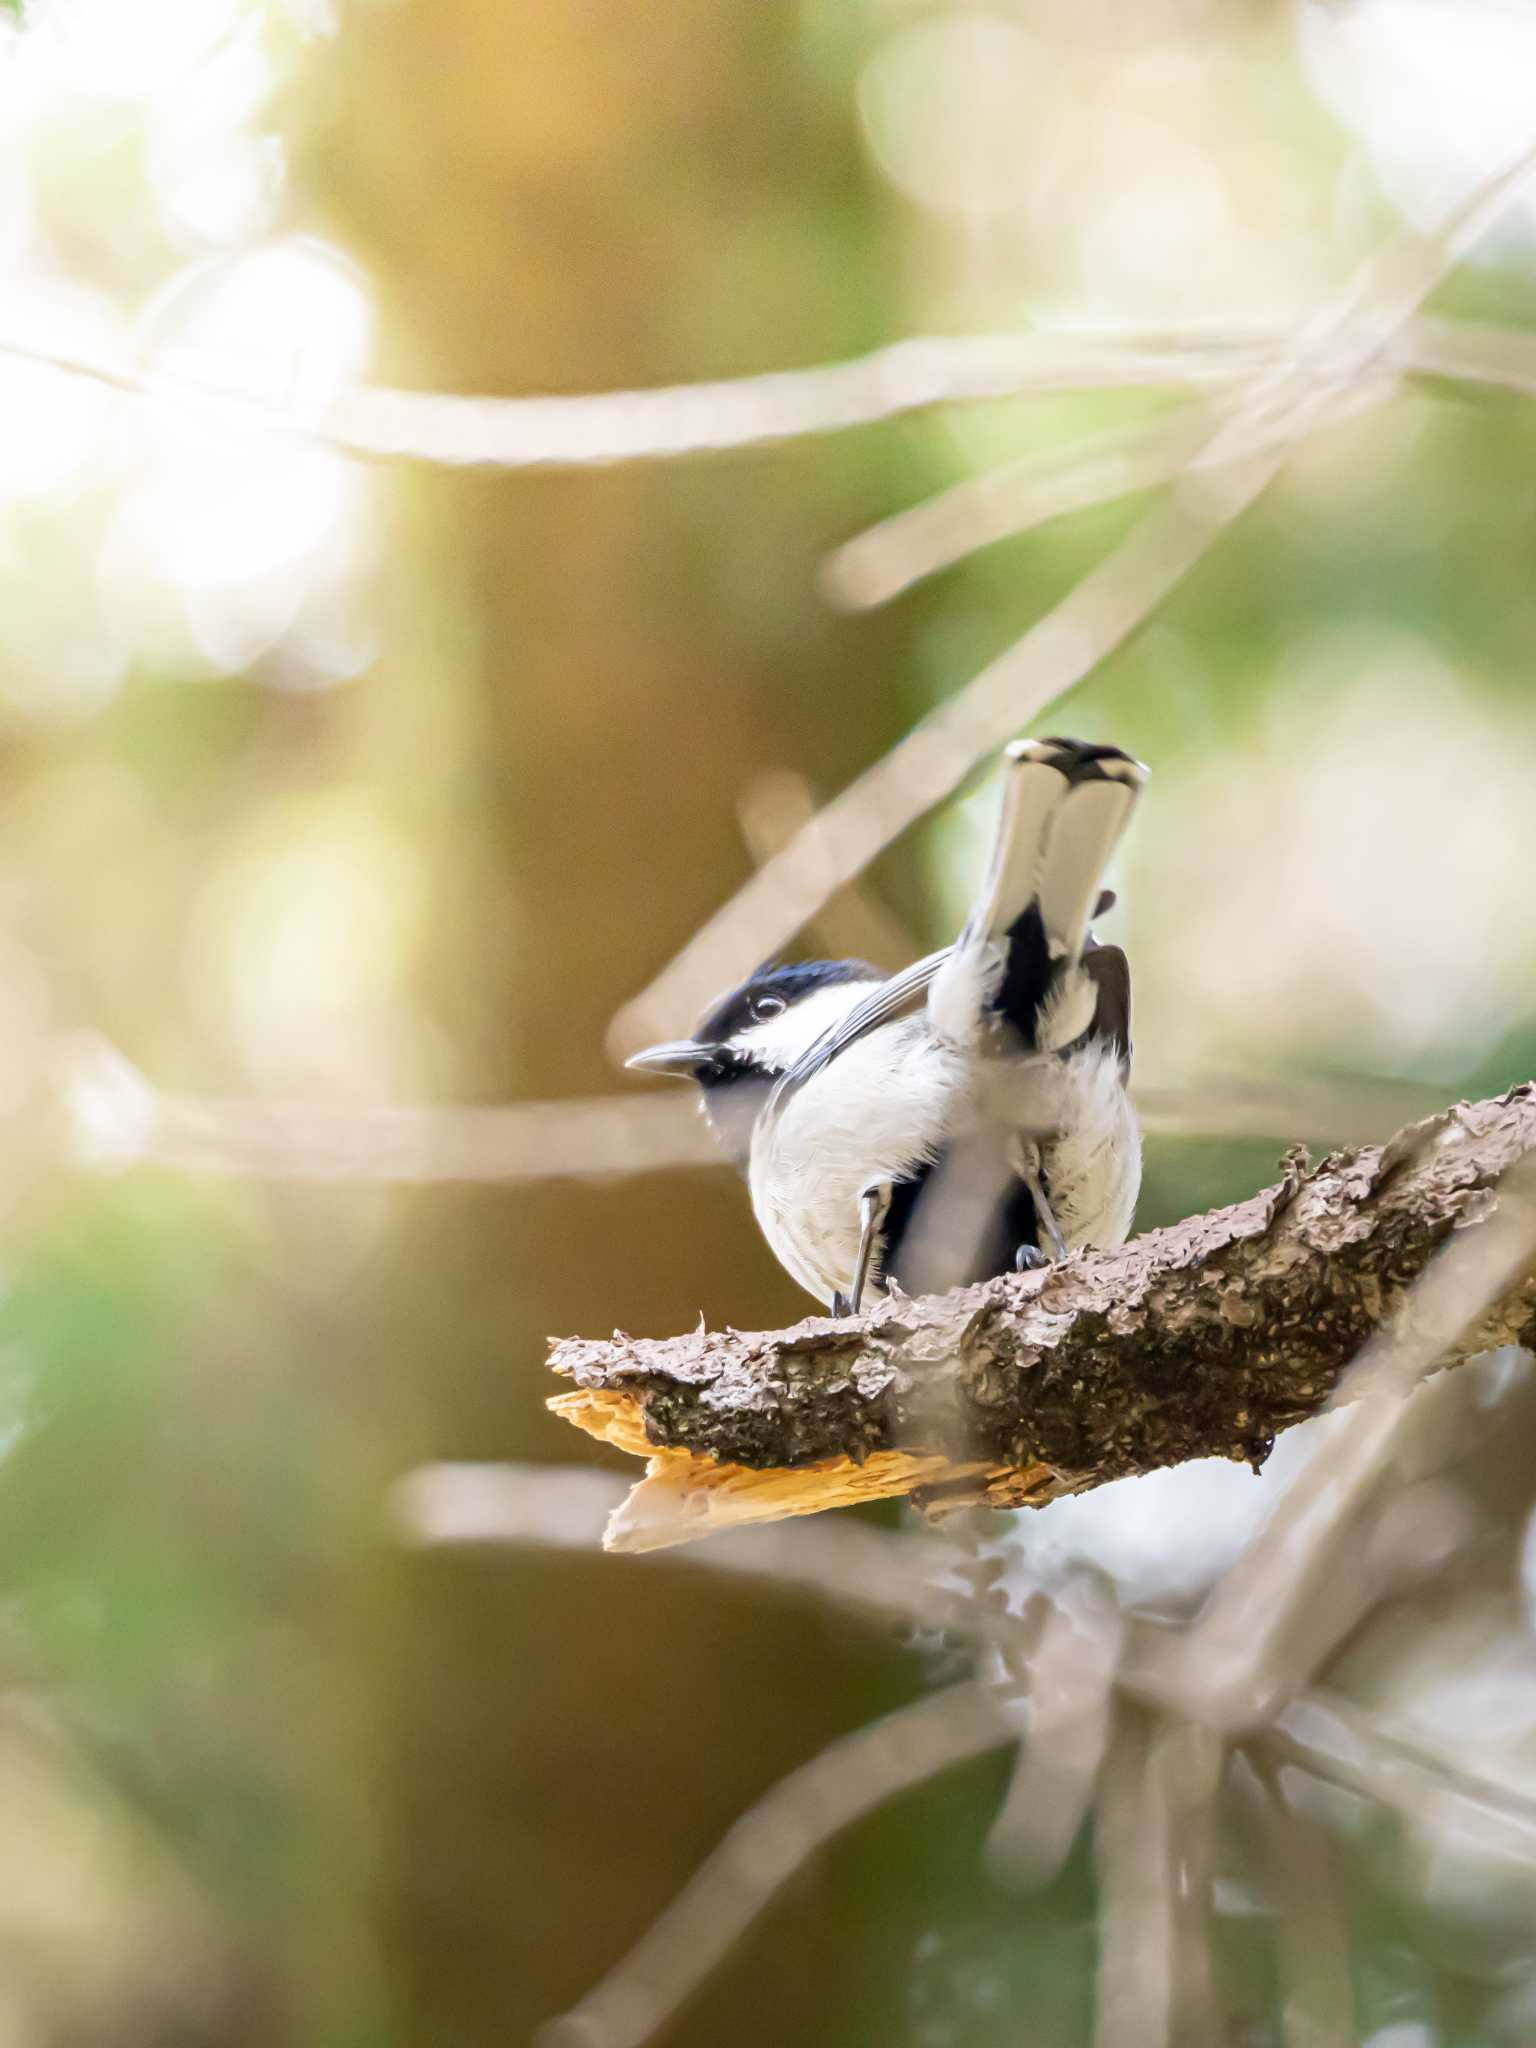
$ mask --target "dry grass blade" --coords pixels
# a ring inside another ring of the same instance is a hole
[[[920,1700],[834,1742],[771,1791],[735,1824],[672,1904],[616,1969],[567,2014],[541,2031],[537,2048],[635,2048],[655,2034],[718,1965],[787,1880],[836,1835],[896,1794],[1016,1739],[1016,1726],[988,1689],[967,1683]]]
[[[720,1165],[719,1151],[689,1098],[635,1094],[496,1106],[437,1107],[393,1104],[347,1107],[309,1102],[285,1104],[235,1099],[160,1098],[156,1127],[144,1154],[146,1162],[195,1173],[284,1180],[348,1180],[410,1184],[514,1182],[617,1178],[669,1168]]]
[[[725,1163],[689,1096],[634,1093],[497,1105],[353,1104],[148,1094],[116,1110],[96,1093],[74,1113],[69,1152],[75,1163],[114,1171],[138,1162],[211,1177],[429,1185],[463,1182],[520,1184],[573,1179],[603,1180],[663,1171],[720,1167]],[[1132,1090],[1146,1130],[1187,1136],[1289,1138],[1299,1135],[1315,1145],[1346,1145],[1377,1138],[1436,1105],[1431,1092],[1413,1085],[1323,1080],[1267,1083],[1217,1077],[1212,1080]]]
[[[268,1102],[253,1098],[154,1097],[140,1132],[102,1129],[99,1104],[72,1148],[80,1163],[118,1168],[134,1161],[215,1177],[430,1184],[459,1182],[520,1184],[572,1179],[609,1179],[662,1171],[722,1167],[722,1157],[689,1096],[619,1094],[559,1101],[477,1106]],[[1437,1103],[1430,1091],[1411,1085],[1314,1081],[1260,1083],[1221,1079],[1132,1090],[1146,1130],[1187,1136],[1289,1138],[1299,1135],[1315,1145],[1347,1145],[1382,1137],[1408,1118],[1425,1115]]]
[[[1173,1887],[1165,1813],[1156,1799],[1151,1759],[1152,1719],[1130,1706],[1122,1704],[1100,1781],[1093,1842],[1099,1893],[1099,1955],[1095,1995],[1094,2048],[1171,2048],[1173,2017]]]
[[[399,1538],[412,1547],[468,1547],[510,1545],[597,1552],[607,1518],[626,1492],[623,1482],[610,1474],[585,1467],[502,1463],[443,1462],[416,1467],[393,1485],[388,1502],[389,1519]]]

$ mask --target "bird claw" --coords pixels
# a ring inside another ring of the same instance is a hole
[[[1039,1270],[1051,1263],[1046,1254],[1036,1245],[1021,1243],[1016,1250],[1014,1260],[1014,1271],[1021,1272]]]
[[[840,1290],[835,1290],[833,1294],[830,1309],[831,1318],[840,1320],[848,1318],[853,1312],[849,1297]]]

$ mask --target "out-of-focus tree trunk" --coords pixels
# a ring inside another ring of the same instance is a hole
[[[814,448],[684,469],[646,466],[572,476],[422,478],[401,492],[389,545],[384,659],[354,695],[352,756],[415,833],[430,880],[424,999],[442,1037],[441,1088],[466,1098],[547,1097],[617,1085],[602,1051],[606,1021],[745,871],[734,805],[747,777],[786,764],[834,788],[902,721],[886,629],[838,627],[817,608],[817,554],[879,505],[835,449]],[[649,9],[600,0],[521,9],[486,0],[353,9],[317,120],[309,174],[378,281],[389,378],[506,393],[610,388],[810,361],[867,345],[884,333],[877,223],[857,159],[848,91],[814,81],[796,57],[797,8],[701,0]],[[509,2044],[574,1995],[635,1936],[748,1798],[900,1682],[887,1651],[838,1645],[804,1609],[613,1565],[403,1566],[402,1862],[388,1874],[389,1910],[431,2039]],[[401,1448],[462,1456],[573,1455],[568,1433],[543,1415],[545,1334],[563,1328],[665,1330],[695,1315],[769,1325],[797,1312],[797,1298],[756,1240],[741,1189],[723,1172],[610,1188],[426,1192],[412,1206],[377,1296],[383,1400],[423,1417]],[[758,1979],[733,2026],[744,2039],[803,2042],[849,1960],[813,1962],[792,1933],[768,1994]],[[718,2001],[697,2036],[719,2038]]]

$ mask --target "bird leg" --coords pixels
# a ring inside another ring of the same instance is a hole
[[[1034,1205],[1038,1224],[1044,1239],[1049,1243],[1049,1259],[1060,1262],[1068,1256],[1068,1248],[1045,1189],[1044,1178],[1038,1167],[1027,1165],[1022,1168],[1021,1175],[1029,1189]]]
[[[834,1297],[833,1314],[860,1314],[862,1298],[877,1234],[889,1209],[892,1189],[888,1182],[867,1187],[860,1195],[861,1232],[850,1297],[844,1298],[840,1294]]]

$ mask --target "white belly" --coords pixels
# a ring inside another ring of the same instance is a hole
[[[758,1121],[748,1173],[755,1214],[770,1245],[787,1270],[823,1303],[850,1288],[860,1242],[860,1195],[868,1188],[905,1178],[944,1149],[968,1156],[978,1231],[1030,1146],[1036,1149],[1067,1244],[1122,1242],[1129,1229],[1140,1179],[1140,1139],[1112,1051],[1093,1048],[1068,1059],[989,1059],[934,1041],[925,1016],[888,1025],[856,1042],[789,1096],[776,1116]],[[939,1291],[970,1276],[967,1224],[962,1219],[941,1248],[921,1261],[924,1288]],[[934,1203],[922,1228],[932,1233],[936,1214],[955,1227],[957,1210],[948,1200]],[[868,1293],[884,1292],[878,1266],[869,1274]]]
[[[964,1088],[965,1072],[960,1055],[935,1055],[925,1019],[918,1017],[887,1025],[855,1042],[790,1095],[777,1116],[760,1118],[753,1141],[748,1177],[755,1214],[774,1253],[799,1282],[824,1302],[851,1285],[860,1237],[860,1196],[866,1188],[906,1177],[932,1155],[924,1140],[949,1130]]]

